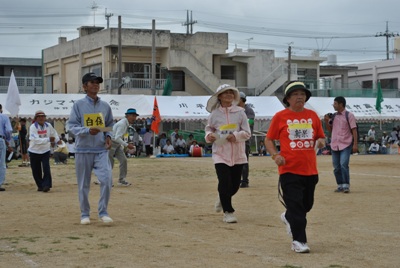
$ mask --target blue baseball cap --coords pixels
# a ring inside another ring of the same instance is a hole
[[[130,108],[126,111],[125,115],[132,114],[136,114],[134,115],[139,116],[139,114],[137,114],[136,109],[132,108]]]

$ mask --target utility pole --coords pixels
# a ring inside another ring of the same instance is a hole
[[[187,36],[189,34],[193,34],[193,24],[197,23],[197,20],[193,21],[192,12],[191,10],[190,13],[190,20],[189,17],[189,10],[187,10],[187,17],[186,22],[181,25],[186,26],[187,30],[186,32]]]
[[[110,17],[114,16],[113,15],[112,13],[107,13],[107,9],[105,9],[105,18],[107,22],[107,29],[109,29],[109,23]]]
[[[292,81],[291,80],[291,46],[289,43],[288,50],[288,82]]]
[[[118,16],[118,85],[121,85],[122,83],[122,39],[121,20],[121,16]],[[121,86],[119,86],[118,89],[118,95],[121,95]]]
[[[250,41],[254,39],[253,37],[246,39],[248,42],[248,51],[250,48]]]
[[[386,21],[386,31],[384,32],[380,32],[375,35],[375,37],[380,37],[382,36],[386,37],[386,59],[389,60],[389,38],[392,37],[399,36],[399,33],[389,32],[388,25],[388,21]]]
[[[155,84],[156,76],[156,54],[155,35],[155,21],[153,18],[152,23],[152,55],[151,74],[151,84],[152,94],[155,95],[156,95],[156,86],[155,88],[156,82]]]

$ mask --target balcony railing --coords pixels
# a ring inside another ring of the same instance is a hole
[[[40,77],[17,77],[16,80],[19,91],[21,94],[42,93],[43,93],[43,87],[42,78]],[[10,77],[8,76],[9,77],[0,76],[0,93],[7,93]]]
[[[151,89],[151,79],[132,78],[129,82],[125,83],[123,83],[122,88],[129,89]],[[105,79],[104,83],[106,91],[107,90],[117,89],[122,85],[118,83],[118,78],[108,78],[110,79]],[[163,89],[166,81],[166,79],[156,79],[155,82],[155,88],[158,89]]]

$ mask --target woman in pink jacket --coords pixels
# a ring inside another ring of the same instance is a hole
[[[215,205],[216,212],[224,211],[224,216],[223,221],[229,223],[235,223],[237,222],[232,205],[232,196],[236,194],[239,189],[243,165],[247,162],[245,150],[245,141],[251,137],[250,129],[246,115],[243,108],[237,106],[240,97],[238,89],[229,85],[225,84],[220,86],[208,101],[206,110],[211,113],[208,119],[208,123],[205,129],[205,139],[207,143],[213,143],[212,148],[212,156],[218,179],[218,186],[219,198]]]

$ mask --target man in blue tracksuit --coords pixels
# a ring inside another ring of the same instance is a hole
[[[69,131],[76,137],[75,146],[75,163],[79,198],[81,213],[81,224],[85,225],[90,224],[90,207],[88,198],[90,189],[91,172],[93,171],[100,182],[100,198],[98,204],[98,216],[103,223],[112,223],[113,221],[109,216],[107,209],[112,185],[112,171],[111,164],[108,157],[108,151],[111,146],[113,119],[112,110],[108,103],[101,100],[97,95],[99,91],[99,84],[103,82],[103,78],[93,73],[87,73],[82,78],[83,88],[86,93],[85,97],[75,102],[70,115],[68,125]]]

